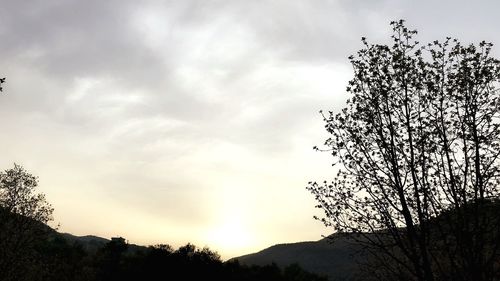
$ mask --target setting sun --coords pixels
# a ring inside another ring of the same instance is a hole
[[[255,242],[255,239],[252,235],[249,228],[242,224],[239,218],[235,217],[228,217],[226,221],[222,221],[220,225],[216,225],[213,229],[209,231],[207,237],[207,241],[209,245],[213,245],[214,249],[221,249],[224,253],[231,254],[240,253],[246,251],[252,251],[253,247],[252,247]]]

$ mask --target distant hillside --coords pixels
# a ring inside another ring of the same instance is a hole
[[[330,280],[342,280],[354,278],[359,270],[354,258],[360,258],[357,254],[359,247],[346,237],[342,237],[336,236],[334,242],[326,238],[318,241],[291,243],[292,244],[280,244],[270,247],[259,252],[235,258],[233,258],[243,264],[250,265],[262,265],[269,264],[273,262],[279,266],[284,267],[290,264],[296,263],[306,270],[314,273],[327,275]]]
[[[105,244],[109,242],[110,240],[104,238],[91,235],[81,236],[77,236],[67,233],[61,233],[59,234],[69,242],[78,243],[82,246],[84,250],[88,252],[95,253],[98,249],[102,248]]]
[[[92,235],[81,236],[77,236],[67,233],[58,233],[68,241],[73,243],[77,243],[81,245],[86,252],[92,253],[96,253],[99,249],[103,248],[105,244],[111,241],[108,239]],[[142,250],[146,250],[148,248],[145,246],[141,246],[133,244],[128,244],[127,253],[135,253]]]
[[[29,225],[29,229],[33,232],[32,235],[40,236],[43,235],[47,235],[47,238],[52,239],[60,237],[67,241],[70,245],[79,244],[87,253],[95,254],[98,250],[103,248],[103,247],[112,240],[92,235],[77,236],[67,233],[61,233],[47,225],[32,219],[16,214],[7,211],[0,207],[0,222],[10,222],[11,231],[15,231],[16,229],[15,224],[22,224],[26,226]],[[127,244],[127,253],[134,254],[139,251],[148,249],[147,247],[133,244]],[[13,235],[15,232],[7,232],[7,225],[0,224],[0,239],[4,239],[3,235]]]
[[[104,238],[93,236],[77,236],[66,233],[59,233],[45,224],[36,221],[30,218],[12,213],[0,208],[0,281],[29,281],[46,280],[69,281],[95,281],[180,280],[188,281],[208,280],[231,281],[237,280],[248,281],[327,281],[326,277],[307,272],[297,265],[281,269],[276,265],[254,266],[249,267],[235,262],[224,262],[217,253],[207,248],[199,248],[189,243],[175,250],[169,246],[146,247],[129,244],[122,238],[108,240]]]
[[[318,241],[310,242],[303,242],[287,244],[280,244],[270,247],[259,252],[235,258],[233,258],[243,264],[250,265],[261,265],[268,264],[273,262],[282,268],[292,263],[296,263],[306,270],[314,273],[327,275],[330,280],[365,280],[369,277],[358,277],[363,273],[355,260],[366,261],[367,256],[363,256],[359,254],[360,245],[349,239],[348,235],[339,236],[339,234],[333,234],[333,242],[329,239],[322,239]],[[444,229],[444,231],[451,233],[450,224],[456,221],[457,211],[453,208],[442,213],[439,217],[435,218],[429,222],[431,231],[436,232],[440,229]],[[478,211],[482,217],[489,218],[491,225],[498,227],[500,223],[497,216],[500,212],[500,200],[489,199],[483,203]],[[461,212],[467,216],[470,215],[469,221],[473,221],[475,203],[470,203],[466,206],[461,207]],[[492,246],[498,245],[496,236],[490,236],[489,240],[485,242]],[[492,228],[494,235],[498,235],[498,229]]]

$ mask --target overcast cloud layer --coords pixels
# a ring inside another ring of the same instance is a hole
[[[352,73],[346,57],[361,47],[359,38],[366,35],[371,41],[387,42],[390,20],[406,18],[408,25],[419,29],[421,42],[452,35],[468,42],[485,40],[500,44],[497,1],[288,1],[210,1],[180,0],[176,1],[70,0],[0,1],[0,75],[6,76],[5,94],[0,97],[1,169],[10,168],[15,161],[40,177],[41,189],[56,208],[55,221],[61,223],[60,230],[78,234],[121,235],[139,244],[170,243],[177,246],[188,241],[218,249],[226,257],[243,254],[275,243],[317,239],[330,232],[312,219],[314,202],[304,188],[309,180],[327,179],[332,174],[328,155],[316,153],[311,148],[326,139],[318,109],[340,110],[346,98],[344,88]]]

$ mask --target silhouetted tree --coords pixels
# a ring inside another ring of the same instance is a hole
[[[393,45],[370,44],[362,37],[364,48],[349,58],[354,70],[354,78],[349,82],[347,90],[351,95],[346,107],[340,113],[330,112],[323,115],[330,138],[324,143],[339,165],[337,175],[333,181],[320,183],[312,182],[308,188],[315,196],[326,216],[321,221],[341,232],[354,233],[358,242],[363,243],[374,256],[377,266],[372,274],[386,280],[390,276],[404,280],[491,280],[498,277],[498,249],[500,241],[500,221],[498,214],[500,155],[500,102],[499,98],[500,62],[490,56],[492,44],[484,42],[464,46],[458,40],[449,38],[422,46],[413,37],[418,32],[405,28],[403,20],[391,23],[393,30]]]
[[[7,211],[30,219],[44,224],[48,223],[52,218],[53,208],[46,200],[45,195],[36,191],[38,184],[38,178],[29,173],[21,166],[17,164],[14,164],[14,168],[5,170],[4,172],[0,172],[0,207]]]
[[[123,256],[127,249],[128,245],[123,238],[119,237],[120,238],[114,238],[109,242],[99,251],[98,250],[98,255],[96,260],[99,264],[100,269],[98,276],[98,280],[123,280],[124,278],[122,267],[124,261]]]
[[[35,248],[51,229],[45,224],[52,219],[53,208],[46,200],[44,195],[35,191],[38,184],[38,179],[23,169],[20,165],[14,164],[14,168],[0,172],[0,276],[0,280],[24,280],[20,277],[21,273],[26,275],[35,271],[29,269],[34,266],[37,258]]]

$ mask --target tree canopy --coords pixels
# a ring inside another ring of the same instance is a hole
[[[499,101],[500,61],[491,56],[492,43],[463,45],[459,40],[450,38],[421,45],[415,38],[417,31],[408,29],[402,20],[392,23],[392,45],[372,44],[362,37],[363,48],[349,58],[355,74],[346,89],[350,96],[342,112],[322,112],[326,129],[330,136],[319,150],[330,151],[336,162],[337,174],[333,181],[311,182],[308,188],[326,214],[321,220],[338,231],[357,234],[358,241],[365,244],[377,263],[378,272],[385,278],[412,280],[490,280],[498,275],[500,220],[494,211],[499,194],[500,118]]]
[[[27,266],[35,266],[39,261],[35,249],[48,233],[50,228],[45,224],[52,219],[53,208],[46,200],[44,194],[37,192],[38,179],[27,171],[20,165],[14,164],[13,168],[0,172],[0,280],[18,280],[21,273],[28,274]]]
[[[47,201],[44,194],[37,192],[38,180],[37,178],[28,172],[21,166],[15,163],[13,168],[0,172],[0,207],[10,212],[38,221],[44,223],[49,222],[52,218],[53,208]]]

